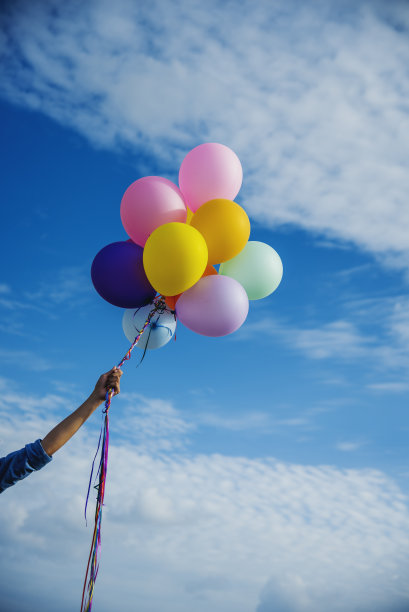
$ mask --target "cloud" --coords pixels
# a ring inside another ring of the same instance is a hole
[[[297,348],[308,353],[309,356],[315,359],[323,359],[338,356],[344,359],[358,358],[367,352],[370,347],[374,343],[374,339],[369,338],[360,334],[352,323],[348,321],[337,320],[326,324],[319,328],[305,329],[294,330],[293,340]]]
[[[52,280],[48,281],[42,281],[35,290],[25,292],[25,297],[30,304],[52,304],[55,311],[55,306],[64,306],[69,307],[75,304],[83,304],[91,294],[91,283],[89,275],[84,267],[65,267],[55,272]]]
[[[376,391],[390,393],[404,393],[409,391],[409,383],[401,382],[396,382],[390,381],[392,382],[387,382],[375,383],[367,386],[367,388]]]
[[[243,340],[254,334],[260,335],[262,333],[263,337],[271,336],[276,337],[293,349],[297,350],[305,354],[310,358],[319,360],[326,359],[355,360],[372,352],[374,347],[377,343],[377,338],[366,336],[360,332],[355,323],[347,320],[338,320],[310,327],[296,327],[284,320],[266,317],[254,323],[248,323],[240,332],[236,340]]]
[[[140,451],[149,453],[163,451],[168,453],[177,450],[184,449],[188,443],[188,435],[195,427],[192,423],[188,423],[169,401],[152,398],[148,398],[136,393],[122,394],[117,401],[122,404],[121,411],[122,418],[114,423],[111,429],[129,443],[137,444]]]
[[[169,402],[132,397],[123,403],[137,402],[142,444],[115,431],[114,416],[103,524],[101,562],[94,602],[102,612],[115,609],[119,598],[124,612],[139,608],[151,612],[165,608],[171,612],[228,612],[269,611],[306,612],[331,609],[336,612],[371,611],[388,612],[409,599],[406,578],[409,564],[409,512],[406,498],[390,478],[377,470],[342,470],[332,466],[299,465],[266,459],[197,454],[173,447],[173,453],[163,453],[163,448],[147,449],[142,439],[188,436],[189,424]],[[50,595],[49,584],[58,595],[58,610],[69,612],[79,603],[92,526],[85,529],[83,519],[85,493],[96,436],[95,423],[88,423],[54,458],[52,463],[2,494],[1,542],[2,603],[11,601],[18,612],[55,609],[55,597]],[[0,425],[6,436],[10,451],[45,432],[65,398],[61,395],[44,397],[43,410],[34,411],[39,399],[12,389],[17,401],[10,395],[0,414]],[[159,423],[152,433],[147,407],[154,411]],[[24,567],[24,590],[19,580]],[[126,424],[129,416],[121,413]]]
[[[209,411],[205,413],[200,413],[195,416],[195,421],[198,427],[208,427],[235,432],[246,431],[244,432],[255,431],[260,434],[268,435],[276,431],[285,427],[311,427],[311,414],[307,413],[307,415],[285,419],[278,419],[272,418],[271,414],[267,412],[257,411],[245,412],[227,417],[214,412]]]
[[[341,451],[346,452],[352,452],[359,449],[360,448],[367,442],[364,441],[345,441],[337,443],[336,448]]]
[[[299,352],[310,359],[331,363],[360,364],[360,371],[369,370],[372,377],[376,377],[376,382],[367,382],[365,387],[375,390],[390,390],[399,392],[407,389],[407,377],[409,370],[409,301],[407,296],[399,295],[392,297],[364,298],[356,296],[338,304],[339,318],[325,322],[317,321],[312,317],[302,325],[292,322],[289,318],[264,316],[261,309],[259,320],[255,322],[248,322],[235,334],[234,341],[247,341],[249,337],[268,340],[273,337],[291,350]],[[335,379],[334,383],[343,382]]]
[[[271,431],[272,423],[270,415],[264,412],[253,411],[227,417],[211,411],[206,412],[198,415],[197,420],[202,426],[213,427],[219,429],[225,429],[231,431],[241,431],[258,430],[261,432],[266,431]]]
[[[243,162],[245,174],[242,203],[256,220],[272,226],[292,224],[332,240],[355,245],[375,255],[383,264],[409,268],[408,144],[409,46],[409,9],[406,3],[360,2],[302,4],[298,2],[225,3],[173,2],[135,3],[125,0],[113,4],[105,1],[61,3],[51,0],[44,2],[16,2],[3,8],[2,63],[2,95],[13,103],[40,111],[80,132],[95,145],[158,157],[165,170],[175,179],[178,164],[188,149],[202,141],[220,141],[234,148]]]
[[[36,352],[29,350],[0,349],[0,361],[15,365],[20,365],[24,362],[24,367],[33,372],[44,372],[54,368],[56,363],[51,362],[40,355]]]
[[[3,311],[0,329],[3,332],[28,339],[39,339],[39,330],[31,324],[27,325],[28,317],[27,313],[37,313],[50,319],[58,319],[69,310],[77,308],[83,309],[92,296],[92,286],[88,271],[83,267],[77,267],[64,267],[58,270],[51,270],[49,279],[45,278],[26,290],[18,292],[14,291],[7,285],[0,285],[0,307]],[[44,370],[49,368],[45,361],[39,358],[34,360],[28,350],[27,355],[30,359],[31,369]],[[20,359],[18,351],[11,360]],[[4,350],[0,355],[0,359],[6,356]]]

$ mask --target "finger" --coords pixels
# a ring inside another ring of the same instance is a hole
[[[114,372],[116,373],[112,373],[107,376],[107,382],[119,382],[122,373],[118,374],[120,373]]]
[[[105,376],[109,377],[113,375],[121,377],[123,373],[123,371],[116,366],[114,366],[110,371],[106,372],[103,376]]]
[[[119,378],[120,377],[116,377],[113,376],[109,377],[107,383],[107,387],[114,389],[116,395],[117,394],[118,394],[120,389]]]

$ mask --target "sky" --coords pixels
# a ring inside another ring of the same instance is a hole
[[[99,375],[118,363],[130,346],[122,331],[122,310],[103,301],[91,285],[90,266],[97,252],[108,243],[127,239],[118,211],[125,188],[142,176],[159,174],[177,183],[180,164],[190,149],[204,142],[220,142],[234,149],[243,166],[243,185],[236,199],[251,218],[251,239],[269,243],[281,256],[285,275],[276,293],[251,303],[248,318],[237,332],[223,338],[205,338],[178,324],[176,340],[148,354],[139,368],[137,349],[124,368],[120,395],[113,400],[108,477],[103,518],[101,562],[93,604],[94,611],[189,612],[407,612],[409,608],[409,471],[408,467],[409,281],[409,8],[406,2],[338,2],[179,0],[174,2],[18,0],[2,2],[0,10],[0,77],[2,222],[0,296],[0,455],[4,455],[41,437],[89,396]],[[11,488],[0,497],[0,608],[7,612],[68,611],[79,608],[93,521],[84,522],[84,504],[101,421],[98,411],[44,469]]]

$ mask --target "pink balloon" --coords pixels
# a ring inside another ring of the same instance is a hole
[[[181,165],[179,173],[179,185],[188,206],[194,213],[204,203],[213,199],[220,198],[234,200],[240,189],[243,177],[242,168],[239,158],[231,149],[224,145],[216,143],[206,143],[196,147],[187,154]]]
[[[131,184],[125,192],[121,202],[120,214],[122,222],[126,232],[135,243],[143,247],[150,234],[161,225],[172,222],[186,223],[187,212],[186,205],[182,193],[175,184],[165,178],[156,176],[148,176],[139,179]]]
[[[199,334],[215,337],[227,335],[237,330],[244,322],[248,314],[249,302],[246,292],[240,283],[234,279],[226,276],[212,275],[203,278],[181,295],[176,304],[176,316],[186,327]]]

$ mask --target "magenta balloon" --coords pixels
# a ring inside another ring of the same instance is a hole
[[[186,223],[187,212],[186,205],[182,193],[176,185],[167,179],[156,176],[148,176],[137,180],[127,188],[122,199],[120,211],[122,222],[126,232],[135,243],[143,247],[150,234],[161,225],[172,222]]]
[[[187,154],[181,165],[179,173],[179,185],[188,206],[194,213],[205,202],[218,198],[234,200],[240,189],[243,176],[241,163],[237,156],[231,149],[224,145],[216,143],[206,143],[196,147]]]
[[[176,304],[176,314],[178,319],[187,327],[193,331],[202,335],[215,337],[227,335],[237,330],[244,322],[248,314],[249,304],[246,292],[240,283],[231,277],[213,275],[202,278],[191,288],[181,295]]]

